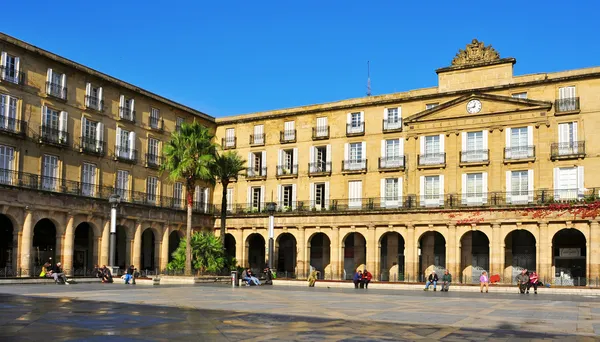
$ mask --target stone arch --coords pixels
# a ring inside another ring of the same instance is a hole
[[[101,221],[92,219],[90,220],[86,217],[79,215],[74,218],[73,225],[74,229],[83,223],[87,223],[91,228],[93,233],[93,236],[97,238],[102,236],[102,223]]]
[[[530,271],[536,270],[537,260],[537,241],[535,236],[529,229],[515,229],[506,234],[504,241],[504,282],[511,283],[515,283],[515,279],[522,269],[526,268]]]
[[[226,233],[225,236],[225,244],[224,242],[225,248],[225,253],[227,257],[231,258],[235,258],[236,256],[236,247],[237,249],[236,240],[232,233]]]
[[[401,233],[393,231],[386,232],[380,236],[378,243],[379,251],[379,272],[381,281],[403,281],[405,272],[405,240]]]
[[[579,230],[574,228],[563,228],[554,234],[552,241],[552,251],[553,281],[556,285],[565,286],[584,286],[587,284],[586,279],[587,274],[586,270],[587,266],[587,240],[585,234]]]
[[[116,233],[115,260],[116,265],[111,266],[119,266],[122,270],[129,266],[130,262],[130,252],[131,254],[130,245],[131,235],[128,228],[123,225],[117,225],[116,229]]]
[[[275,271],[283,273],[285,277],[290,277],[295,271],[297,256],[297,244],[296,237],[292,234],[288,232],[283,233],[279,234],[275,242]]]
[[[72,265],[75,275],[85,275],[90,270],[92,270],[97,261],[97,241],[94,230],[93,224],[84,221],[79,223],[74,229],[73,240],[73,249],[72,254],[73,256]]]
[[[14,219],[4,214],[0,214],[0,275],[8,276],[5,273],[5,269],[11,269],[11,273],[16,270],[16,261],[18,246],[18,233],[16,228]]]
[[[446,268],[446,239],[442,233],[436,230],[431,230],[421,234],[418,240],[418,247],[417,252],[419,263],[419,274],[422,279],[434,270],[441,275]]]
[[[322,279],[332,279],[331,270],[331,241],[328,235],[323,232],[314,232],[309,238],[307,242],[309,261],[310,267],[315,269],[320,272],[319,277]]]
[[[160,232],[157,228],[153,227],[147,227],[142,229],[140,243],[141,243],[140,250],[140,265],[136,265],[134,266],[141,270],[145,270],[148,272],[155,272],[159,265],[158,262],[158,258],[160,254],[159,245],[160,247]]]
[[[345,275],[344,279],[351,279],[358,269],[364,269],[366,264],[366,255],[367,251],[366,246],[366,239],[360,232],[350,232],[342,238],[343,258],[343,270],[345,271]]]
[[[56,263],[59,255],[57,249],[57,242],[58,230],[55,220],[48,218],[44,218],[37,221],[33,229],[32,248],[31,253],[34,269],[34,275],[39,274],[39,271],[44,263],[49,262],[52,264]]]
[[[266,241],[263,235],[259,233],[252,233],[247,237],[246,242],[246,248],[248,257],[247,262],[249,267],[256,274],[262,273],[266,263]]]
[[[486,270],[489,274],[490,262],[490,240],[488,235],[484,232],[480,230],[469,230],[462,235],[460,239],[460,259],[459,280],[463,283],[479,283],[479,278],[482,272]]]
[[[179,246],[184,234],[180,231],[178,230],[174,230],[169,234],[168,241],[168,262],[170,262],[174,259],[172,255]]]

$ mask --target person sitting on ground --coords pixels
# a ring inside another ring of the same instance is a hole
[[[49,269],[51,265],[49,262],[47,262],[42,266],[41,270],[40,277],[50,277],[51,275],[51,271],[49,274]]]
[[[530,280],[529,281],[529,277],[527,274],[527,270],[523,269],[519,275],[517,275],[516,280],[520,293],[523,294],[525,293],[527,286]]]
[[[131,265],[127,270],[125,276],[125,284],[131,284],[135,285],[135,269],[134,265]]]
[[[245,285],[250,286],[251,284],[251,280],[248,274],[248,270],[246,269],[244,269],[241,274],[241,278],[245,283]]]
[[[353,277],[353,280],[355,288],[359,288],[359,284],[361,283],[362,279],[363,276],[361,271],[360,270],[356,272]]]
[[[265,280],[264,284],[267,285],[273,285],[273,274],[270,268],[268,267],[267,266],[264,270],[265,276]]]
[[[251,269],[248,269],[248,275],[250,278],[251,283],[252,283],[257,286],[262,284],[261,283],[260,280],[254,275]]]
[[[368,288],[368,285],[372,279],[372,274],[365,269],[363,272],[362,283],[363,285],[364,283],[364,288]]]
[[[94,268],[94,276],[97,278],[102,278],[103,275],[102,270],[98,265],[95,265]]]
[[[309,286],[310,287],[314,287],[320,273],[320,272],[315,269],[313,269],[310,274],[308,278]]]
[[[54,265],[54,266],[52,270],[52,275],[54,279],[57,284],[63,284],[68,285],[67,279],[64,273],[62,265],[60,262],[59,262]]]
[[[452,281],[452,277],[448,270],[445,270],[444,274],[442,277],[442,287],[441,291],[449,292],[448,291]]]
[[[489,289],[489,279],[486,271],[483,271],[480,277],[480,292],[483,293],[483,289],[485,286],[486,291],[484,292],[488,293]]]
[[[527,289],[526,293],[529,294],[529,291],[532,286],[534,289],[534,294],[537,294],[537,289],[539,281],[539,279],[538,275],[534,270],[529,276],[529,281],[527,285]]]
[[[426,291],[428,290],[430,285],[433,284],[433,290],[436,291],[437,281],[438,283],[439,279],[435,271],[434,269],[428,277],[428,280],[424,289],[424,291]]]
[[[106,265],[103,265],[102,270],[103,273],[102,280],[103,283],[113,283],[113,279],[111,271],[110,271]]]

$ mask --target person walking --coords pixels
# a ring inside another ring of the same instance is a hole
[[[356,272],[353,277],[353,280],[355,288],[358,289],[360,284],[362,280],[362,273],[360,270]]]
[[[520,292],[522,294],[524,294],[527,288],[527,284],[530,282],[529,277],[526,269],[523,269],[520,274],[516,277],[516,281]]]
[[[442,291],[448,292],[450,286],[452,281],[452,276],[449,272],[448,270],[445,270],[444,274],[442,277]]]
[[[489,289],[489,278],[486,271],[483,271],[480,277],[480,292],[483,293],[483,289],[485,286],[486,291],[484,292],[488,293]]]
[[[363,272],[362,283],[363,283],[365,288],[368,288],[368,285],[372,279],[372,275],[369,271],[365,269]]]
[[[527,285],[527,288],[526,293],[529,294],[529,291],[532,286],[534,289],[534,294],[537,294],[537,290],[539,279],[538,275],[534,270],[529,276],[529,281]]]
[[[433,284],[433,290],[436,291],[437,281],[438,283],[439,279],[435,271],[434,269],[428,277],[428,281],[427,281],[425,286],[424,291],[428,291],[430,285]]]

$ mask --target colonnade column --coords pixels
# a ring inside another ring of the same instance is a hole
[[[600,277],[600,225],[598,221],[590,221],[590,238],[587,244],[590,246],[591,253],[587,255],[589,266],[589,278],[594,281]]]
[[[63,269],[67,276],[71,276],[72,274],[73,261],[74,243],[74,216],[70,214],[67,218],[67,223],[64,235],[64,240],[62,258]],[[60,259],[57,260],[60,261]]]
[[[536,243],[539,249],[539,258],[538,263],[539,267],[538,272],[540,278],[547,280],[551,279],[552,255],[551,250],[552,248],[548,230],[548,223],[543,221],[539,223],[539,240],[541,240]]]
[[[141,264],[140,266],[141,258],[141,241],[142,227],[143,223],[141,222],[136,222],[136,223],[133,240],[133,249],[132,247],[133,253],[132,260],[132,264],[139,269],[141,269]]]
[[[110,220],[105,220],[104,225],[102,232],[100,252],[99,263],[100,266],[104,265],[108,265],[109,257],[109,248],[110,224]],[[114,265],[109,265],[112,266]]]
[[[171,231],[168,225],[165,225],[164,228],[162,239],[162,243],[160,251],[160,257],[159,272],[163,272],[166,268],[168,263],[169,257],[169,239]]]
[[[342,249],[340,244],[339,231],[339,227],[333,225],[332,229],[331,238],[330,259],[331,271],[333,279],[341,279],[343,264],[342,266],[343,261],[341,253]]]
[[[366,247],[367,251],[366,260],[366,266],[368,271],[372,273],[375,279],[379,279],[376,276],[377,271],[376,268],[376,252],[378,249],[376,238],[376,230],[374,226],[371,225],[367,227]]]
[[[501,249],[502,247],[500,234],[501,230],[500,228],[500,224],[496,223],[492,223],[492,237],[490,249],[490,274],[497,274],[502,275],[501,256]]]
[[[457,252],[460,258],[460,254],[457,250],[460,243],[457,239],[456,228],[455,224],[452,223],[448,225],[448,238],[446,242],[446,268],[458,281],[459,271],[458,273],[460,259],[457,260]]]
[[[418,265],[417,246],[415,239],[415,229],[413,225],[407,225],[407,233],[405,245],[405,269],[406,277],[407,281],[412,281],[418,278],[418,274],[417,269]]]
[[[297,248],[296,273],[296,278],[301,279],[306,278],[306,247],[305,234],[305,230],[304,226],[297,227],[298,231]]]
[[[235,256],[237,264],[242,267],[245,265],[244,262],[243,258],[245,246],[243,239],[242,229],[232,229],[234,230],[230,232],[231,228],[227,228],[227,232],[232,234],[235,240]]]
[[[32,275],[30,270],[31,260],[32,237],[33,233],[32,229],[33,219],[33,213],[30,209],[26,209],[21,239],[20,267],[22,276],[28,276]]]

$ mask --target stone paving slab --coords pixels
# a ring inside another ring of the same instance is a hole
[[[73,338],[102,336],[104,341],[126,336],[130,339],[166,341],[184,340],[263,341],[325,340],[340,341],[439,340],[510,340],[519,339],[600,340],[600,297],[585,298],[581,296],[482,294],[429,292],[339,289],[256,287],[235,288],[206,286],[173,286],[139,287],[116,284],[83,284],[67,286],[22,285],[13,287],[3,286],[0,290],[0,321],[0,340],[36,340],[40,333],[51,329],[54,340],[78,340]]]

